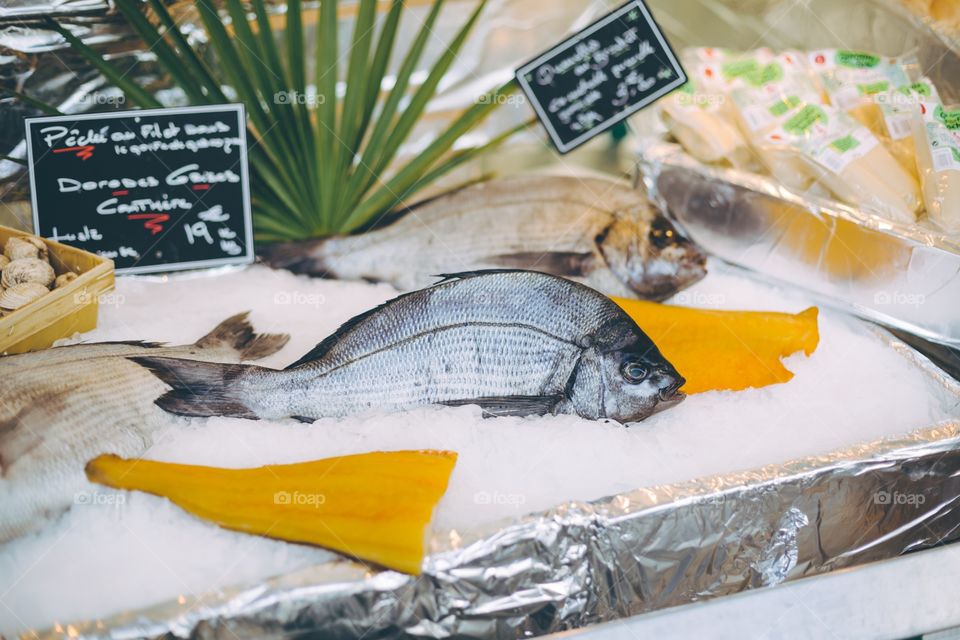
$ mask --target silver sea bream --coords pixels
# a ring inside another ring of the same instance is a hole
[[[40,528],[71,507],[75,494],[88,486],[83,467],[92,458],[106,452],[138,457],[150,447],[156,432],[174,422],[152,403],[165,389],[162,383],[127,358],[131,356],[152,354],[226,362],[257,359],[276,353],[287,341],[287,335],[255,334],[244,313],[227,319],[193,345],[169,346],[144,342],[114,342],[72,345],[0,358],[0,490],[0,544]]]
[[[481,182],[416,205],[392,224],[358,235],[267,246],[259,253],[272,266],[319,277],[386,282],[401,290],[417,289],[435,283],[436,274],[498,268],[530,269],[578,280],[606,294],[662,300],[705,276],[705,255],[650,204],[644,195],[625,183],[605,178],[525,175]]]
[[[144,356],[132,359],[153,371],[173,389],[156,402],[171,413],[190,416],[224,416],[272,419],[294,417],[308,421],[369,411],[397,411],[430,404],[457,405],[476,404],[492,415],[576,414],[589,419],[608,418],[622,422],[637,421],[684,398],[678,389],[685,382],[636,323],[610,299],[583,285],[558,277],[533,271],[501,270],[450,275],[437,285],[398,297],[353,319],[285,370]]]

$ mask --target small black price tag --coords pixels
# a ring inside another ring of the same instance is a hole
[[[516,72],[517,79],[559,152],[566,153],[606,130],[686,82],[688,77],[646,6],[641,0],[632,0],[521,67]]]
[[[240,104],[30,118],[26,122],[35,233],[113,259],[118,273],[158,272],[253,262],[253,250],[244,108]]]

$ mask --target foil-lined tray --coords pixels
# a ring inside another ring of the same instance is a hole
[[[692,238],[712,254],[760,275],[806,289],[824,304],[952,346],[960,346],[960,237],[947,235],[930,226],[892,223],[872,213],[832,201],[794,194],[773,179],[736,170],[703,165],[674,144],[655,141],[644,148],[639,165],[639,176],[652,199],[680,223]]]
[[[501,525],[469,533],[450,531],[436,533],[419,578],[390,571],[374,572],[344,560],[192,600],[185,599],[103,620],[79,622],[38,634],[42,637],[161,638],[258,638],[308,635],[321,638],[518,638],[535,636],[766,586],[946,543],[960,538],[960,418],[897,438],[862,444],[820,456],[677,484],[640,489],[592,502],[572,502]],[[886,341],[960,401],[960,385],[902,343],[877,328]]]

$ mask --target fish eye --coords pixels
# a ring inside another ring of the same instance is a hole
[[[647,370],[639,361],[629,360],[623,363],[621,367],[621,372],[626,380],[631,383],[638,383],[643,381],[647,375]]]
[[[652,223],[649,235],[650,242],[657,248],[664,248],[676,240],[676,232],[671,225],[666,219],[659,217]]]

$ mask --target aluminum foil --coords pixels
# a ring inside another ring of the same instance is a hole
[[[130,28],[115,15],[84,15],[103,4],[95,0],[57,3],[57,8],[29,0],[21,0],[0,6],[0,87],[27,94],[68,113],[119,109],[125,106],[123,96],[107,84],[104,78],[77,53],[67,47],[59,35],[45,26],[42,21],[43,16],[59,15],[58,21],[93,48],[107,56],[111,63],[120,68],[140,86],[160,90],[165,86],[152,54],[146,50]],[[26,155],[23,118],[42,114],[41,110],[0,93],[0,153],[23,159]],[[28,183],[25,166],[13,162],[0,161],[0,201],[28,200]]]
[[[43,633],[39,637],[257,638],[308,635],[321,638],[518,638],[535,636],[766,586],[946,543],[960,538],[960,423],[958,419],[904,437],[868,443],[825,455],[680,484],[641,489],[591,502],[573,502],[505,524],[470,533],[447,531],[436,534],[419,578],[388,571],[373,573],[348,560],[319,566],[255,585],[214,594],[197,601],[184,600],[107,619],[77,623]],[[892,347],[912,359],[960,402],[960,385],[900,342],[884,334]]]

